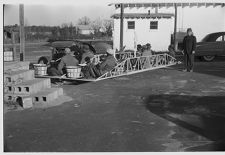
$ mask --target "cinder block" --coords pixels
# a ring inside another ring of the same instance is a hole
[[[24,98],[25,97],[29,97],[29,95],[17,94],[9,94],[5,93],[4,96],[4,101],[15,101],[20,97]]]
[[[23,98],[22,99],[22,107],[26,109],[26,108],[30,108],[33,107],[33,98],[31,97],[25,97]]]
[[[17,61],[13,62],[4,62],[4,72],[9,72],[21,70],[29,70],[29,66],[30,62],[26,61],[23,62]]]
[[[4,101],[9,102],[9,101],[14,102],[16,102],[24,108],[30,108],[34,106],[35,105],[46,105],[50,102],[56,99],[62,95],[63,95],[63,89],[61,88],[47,88],[37,93],[29,95],[25,94],[4,94]]]
[[[46,89],[33,95],[33,103],[36,104],[46,104],[56,99],[60,96],[63,95],[63,89],[61,88],[48,88],[50,89]]]
[[[22,107],[26,109],[26,108],[30,108],[33,107],[33,100],[32,96],[23,95],[15,94],[5,94],[4,97],[4,101],[9,102],[13,102],[18,104]]]
[[[17,84],[21,83],[25,81],[34,79],[34,70],[22,70],[18,71],[14,71],[4,74],[4,84],[7,85]]]
[[[13,85],[8,85],[4,86],[4,93],[14,93],[14,89]]]
[[[11,86],[13,87],[13,92],[11,93],[22,94],[28,94],[28,95],[36,93],[43,90],[43,89],[50,88],[51,86],[50,79],[48,78],[42,78],[38,79],[35,79],[23,82],[19,84]],[[9,91],[8,93],[10,93]]]

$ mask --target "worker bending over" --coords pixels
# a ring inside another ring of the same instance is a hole
[[[94,57],[94,55],[89,48],[89,46],[87,45],[83,45],[83,51],[82,58],[80,63],[82,64],[85,63],[85,58],[87,57],[91,58],[90,59]]]
[[[111,71],[116,65],[116,60],[114,56],[114,52],[113,49],[109,48],[108,48],[106,52],[107,54],[106,58],[104,59],[102,63],[100,63],[98,67],[99,69],[101,74],[105,74],[107,72]]]
[[[59,76],[64,74],[65,72],[64,70],[66,66],[78,66],[79,62],[76,58],[74,58],[73,54],[69,48],[66,48],[65,51],[65,56],[62,57],[60,63],[59,63],[57,68],[53,67],[48,70],[50,71],[48,71],[51,76]]]

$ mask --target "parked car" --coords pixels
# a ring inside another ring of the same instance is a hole
[[[200,57],[204,60],[207,61],[211,61],[217,56],[225,56],[225,32],[218,32],[216,33],[212,33],[205,36],[202,40],[202,41],[197,43],[196,48],[196,52],[195,56],[199,56]]]
[[[84,45],[88,45],[90,50],[95,54],[104,54],[106,50],[104,49],[110,46],[110,42],[99,40],[58,40],[56,41],[52,41],[46,44],[45,46],[49,46],[52,51],[52,54],[50,55],[41,56],[38,60],[38,63],[42,63],[45,64],[50,63],[50,60],[53,63],[57,63],[60,59],[60,58],[64,56],[64,52],[65,48],[72,48],[72,46],[76,46],[76,49],[78,44]],[[80,57],[82,54],[82,52],[79,52],[80,55],[76,55],[75,53],[75,57]],[[83,51],[82,50],[82,49],[77,49],[79,50]]]
[[[225,32],[219,32],[215,33],[211,33],[207,35],[199,42],[197,42],[195,54],[195,56],[200,58],[202,60],[207,61],[211,61],[217,56],[225,56]],[[180,51],[182,50],[182,42],[179,42],[178,45],[178,51],[176,52],[176,56],[178,57],[182,55]]]

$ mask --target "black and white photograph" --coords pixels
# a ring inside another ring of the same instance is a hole
[[[25,0],[3,0],[0,4],[1,16],[0,20],[1,55],[1,73],[2,128],[1,147],[3,153],[109,153],[156,152],[166,153],[170,152],[224,153],[225,149],[225,0],[41,0],[37,1]]]

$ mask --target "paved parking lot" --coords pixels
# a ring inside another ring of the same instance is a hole
[[[196,62],[194,72],[192,73],[182,72],[182,65],[178,65],[173,67],[155,70],[129,76],[78,85],[64,85],[63,87],[66,94],[74,99],[61,105],[44,109],[33,109],[9,112],[4,115],[4,131],[5,147],[6,151],[32,151],[36,152],[43,151],[83,151],[85,152],[92,151],[190,151],[225,150],[225,69],[225,62],[222,57],[213,62]]]

